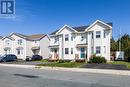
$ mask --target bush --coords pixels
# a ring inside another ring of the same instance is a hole
[[[65,63],[68,62],[68,63],[72,61],[73,60],[60,60],[57,62],[61,63]]]
[[[100,56],[93,56],[92,59],[91,57],[89,62],[92,63],[106,63],[107,62],[105,58]]]
[[[80,63],[84,63],[85,61],[86,60],[76,59],[75,62]]]

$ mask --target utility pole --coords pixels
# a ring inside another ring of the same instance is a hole
[[[119,27],[119,51],[121,51],[121,29]]]

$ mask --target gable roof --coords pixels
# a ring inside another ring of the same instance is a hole
[[[30,41],[36,40],[40,40],[47,35],[43,34],[38,34],[30,35],[26,35],[19,33],[13,33],[9,36],[12,37],[10,36],[15,35],[27,40],[32,40]]]
[[[3,37],[2,40],[3,40],[7,38],[11,40],[16,40],[14,38],[7,36]]]
[[[83,32],[84,31],[92,25],[86,25],[88,26],[84,26],[72,27],[72,29],[76,30],[78,32]],[[53,35],[56,34],[59,30],[57,30],[53,32],[49,35]],[[113,23],[111,22],[107,23],[106,24],[112,27],[113,25]],[[102,22],[98,20],[95,22],[94,23],[98,22]]]
[[[36,35],[32,35],[25,37],[29,40],[39,40],[46,36],[45,34],[34,34]]]

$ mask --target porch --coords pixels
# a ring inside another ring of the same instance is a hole
[[[53,45],[55,46],[49,46],[50,50],[50,53],[49,60],[58,60],[59,58],[59,46],[57,45]]]
[[[77,53],[75,55],[75,60],[87,60],[87,44],[77,44],[76,49],[77,49]]]

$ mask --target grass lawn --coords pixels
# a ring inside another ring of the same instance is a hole
[[[114,61],[112,62],[107,63],[109,64],[120,65],[125,65],[129,70],[130,68],[130,62],[120,61]]]
[[[52,62],[54,63],[42,64],[38,64],[38,66],[43,66],[56,67],[60,67],[73,68],[80,67],[86,63],[82,63],[70,62],[66,62],[62,63],[56,62]]]

